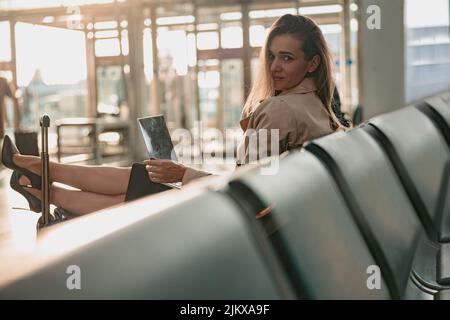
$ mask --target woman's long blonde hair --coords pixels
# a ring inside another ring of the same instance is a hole
[[[270,45],[272,41],[276,36],[284,34],[289,34],[302,42],[302,50],[307,61],[310,61],[317,54],[320,58],[320,64],[314,72],[308,73],[306,77],[313,77],[317,90],[317,95],[327,110],[330,117],[330,124],[334,130],[342,126],[332,110],[331,104],[334,87],[334,82],[332,74],[332,58],[328,47],[324,37],[318,25],[311,19],[301,15],[296,15],[286,14],[275,21],[270,30],[263,47],[260,53],[258,75],[245,103],[242,116],[246,117],[251,114],[261,101],[276,95],[270,71],[270,63],[268,55]]]

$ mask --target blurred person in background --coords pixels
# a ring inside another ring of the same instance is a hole
[[[8,83],[7,79],[0,77],[0,139],[4,138],[5,130],[5,124],[7,112],[6,111],[6,99],[7,97],[11,99],[13,103],[14,107],[14,127],[15,131],[19,130],[20,122],[20,112],[18,99],[17,99],[15,94],[16,90],[11,87]]]

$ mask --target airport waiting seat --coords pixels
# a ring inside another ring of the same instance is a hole
[[[361,105],[358,105],[354,111],[353,116],[352,123],[353,121],[353,126],[356,126],[362,123],[363,119],[363,109]]]
[[[450,284],[450,270],[445,269],[445,263],[450,264],[450,211],[450,149],[433,121],[417,109],[413,107],[409,107],[373,118],[363,129],[370,133],[382,146],[395,168],[412,204],[419,215],[430,240],[444,244],[434,244],[427,241],[421,241],[414,265],[414,272],[418,280],[425,285],[438,290]],[[438,263],[436,267],[423,261],[434,262],[436,255]]]
[[[444,137],[449,147],[450,147],[450,93],[448,93],[448,96],[442,95],[437,96],[426,99],[424,102],[418,104],[416,107],[430,118],[440,130]]]
[[[420,221],[403,188],[390,162],[377,142],[365,131],[358,128],[350,131],[337,133],[314,140],[304,148],[319,157],[335,180],[354,218],[361,226],[369,246],[373,247],[380,269],[385,272],[388,284],[393,287],[395,298],[433,298],[421,288],[422,294],[417,294],[418,287],[409,285],[414,278],[410,277],[412,267],[418,244],[424,232]]]
[[[262,242],[252,235],[257,234],[248,220],[231,200],[219,193],[207,191],[179,204],[151,215],[144,219],[98,240],[42,268],[4,288],[0,288],[0,299],[184,299],[272,299],[289,298],[289,292],[280,287],[279,275],[272,272],[267,261],[274,261],[265,256]],[[70,265],[78,265],[81,270],[81,290],[68,290],[66,268]],[[84,221],[75,221],[71,223],[91,223],[90,216]],[[127,205],[112,210],[122,210],[126,215]],[[148,206],[153,205],[150,198]]]
[[[435,297],[436,300],[450,300],[450,290],[443,290],[445,291],[441,291],[436,294]]]
[[[381,145],[394,166],[405,189],[416,211],[421,215],[421,219],[430,239],[439,242],[450,242],[450,212],[444,212],[446,202],[450,201],[448,195],[450,178],[450,150],[435,124],[424,114],[412,106],[375,117],[363,129],[370,133]]]
[[[381,289],[370,290],[367,285],[369,266],[374,266],[378,264],[364,241],[364,236],[349,211],[329,173],[319,160],[310,153],[302,152],[290,155],[281,161],[278,172],[273,175],[261,175],[259,168],[234,178],[223,191],[229,195],[252,217],[270,204],[273,208],[271,212],[259,219],[264,226],[269,238],[282,262],[299,298],[314,299],[389,299],[393,297],[383,277],[381,279]]]
[[[442,94],[431,98],[425,99],[425,102],[429,104],[433,109],[437,111],[446,122],[449,128],[450,126],[450,92],[446,92],[445,94]]]

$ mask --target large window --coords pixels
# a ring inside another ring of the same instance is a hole
[[[199,32],[197,36],[197,46],[199,50],[206,50],[217,49],[219,46],[219,35],[217,31],[212,31],[208,32]]]
[[[219,8],[215,7],[208,7],[200,8],[198,16],[199,22],[199,29],[212,35],[216,40],[209,42],[210,48],[203,47],[201,41],[199,32],[198,46],[200,58],[198,83],[200,95],[200,103],[203,125],[210,128],[217,128],[221,130],[225,130],[231,127],[238,127],[243,101],[243,49],[244,40],[243,35],[241,6],[234,5]]]
[[[187,85],[189,88],[190,77],[188,65],[188,40],[186,30],[169,30],[163,26],[158,29],[158,36],[157,41],[159,64],[159,78],[161,85],[161,108],[166,117],[166,119],[171,127],[189,126],[187,119],[191,119],[193,115],[189,113],[188,106],[193,99],[193,93],[189,90],[184,90]]]
[[[65,6],[75,6],[89,4],[100,4],[111,3],[116,0],[38,0],[40,1],[32,0],[2,0],[0,3],[0,9],[11,10],[25,9],[42,8],[54,7]],[[123,2],[127,0],[119,0],[119,2]]]
[[[334,64],[334,72],[336,84],[339,89],[342,89],[342,74],[340,68],[340,62],[341,42],[342,30],[341,25],[337,24],[325,24],[323,25],[319,25],[321,29],[329,48],[332,55],[333,60]]]
[[[339,22],[342,5],[308,7],[309,2],[295,1],[252,2],[247,5],[223,3],[219,6],[206,2],[177,2],[144,1],[140,4],[129,3],[125,0],[0,0],[0,9],[15,10],[20,13],[22,9],[53,7],[47,14],[44,10],[36,10],[36,15],[27,14],[26,23],[19,22],[16,26],[16,46],[17,80],[23,94],[25,114],[23,126],[37,126],[38,115],[46,111],[54,119],[101,114],[126,115],[128,94],[147,95],[147,101],[142,106],[130,105],[131,111],[135,107],[139,114],[152,113],[164,113],[170,129],[182,127],[193,129],[196,119],[202,120],[203,128],[217,128],[225,130],[231,127],[238,128],[241,112],[250,83],[243,83],[255,79],[258,53],[264,42],[270,25],[283,14],[300,12],[309,15],[321,25],[337,62],[342,37]],[[121,10],[129,5],[142,5],[142,19],[139,23],[143,34],[143,66],[147,88],[142,92],[135,90],[130,80],[134,78],[135,66],[130,59],[136,59],[136,52],[129,52],[141,47],[134,42],[140,38],[135,34],[128,34],[129,14],[134,10]],[[0,66],[10,66],[11,54],[9,46],[9,23],[0,23]],[[71,8],[79,6],[80,29],[71,30],[70,16],[77,16],[77,11],[69,10],[65,11],[53,10],[58,6]],[[245,34],[249,34],[249,52],[244,48]],[[83,7],[84,4],[111,3],[111,5]],[[249,31],[243,29],[249,18]],[[10,67],[5,74],[12,79]],[[248,52],[252,62],[246,61]],[[249,16],[244,16],[243,9]]]
[[[449,0],[431,0],[427,1],[415,0],[405,0],[405,7],[406,12],[405,17],[406,31],[405,38],[406,42],[405,53],[405,77],[406,81],[405,86],[405,97],[407,102],[411,102],[430,95],[446,90],[450,89],[450,68],[449,5]]]
[[[225,27],[224,26],[221,30],[221,47],[224,48],[242,48],[243,44],[243,31],[240,23],[236,25],[232,25]]]
[[[100,115],[104,114],[119,115],[122,108],[128,105],[127,104],[125,85],[123,78],[122,67],[119,65],[113,66],[97,67],[96,77],[97,81],[97,88],[98,102],[97,111]]]
[[[224,128],[229,128],[236,127],[240,120],[244,100],[242,84],[243,80],[242,70],[243,68],[243,62],[239,59],[228,59],[223,61],[222,66],[222,100],[224,111]]]
[[[129,114],[125,75],[129,71],[128,58],[129,53],[128,32],[128,21],[123,17],[116,17],[116,20],[110,20],[98,21],[94,23],[91,22],[87,24],[87,29],[90,30],[87,34],[88,39],[94,42],[94,47],[96,70],[97,106],[97,115],[111,115],[124,117]]]
[[[221,82],[220,73],[220,61],[215,59],[210,59],[208,60],[200,60],[199,63],[198,86],[199,86],[200,101],[201,117],[204,127],[218,127],[217,118],[220,89]]]
[[[144,21],[144,70],[148,86],[149,98],[149,104],[152,105],[151,109],[156,110],[155,105],[159,106],[158,112],[164,114],[170,130],[171,129],[183,127],[192,128],[197,117],[196,111],[197,95],[195,68],[197,64],[196,44],[204,34],[195,37],[194,17],[192,4],[181,4],[176,7],[156,7],[156,22],[150,19],[150,11],[145,11],[148,17]],[[152,33],[156,29],[156,58],[153,50]],[[154,61],[155,57],[158,64],[155,71]],[[207,38],[205,46],[210,45]]]
[[[86,116],[86,97],[87,93],[86,84],[87,70],[86,61],[85,37],[83,32],[57,28],[41,26],[24,23],[16,23],[16,30],[17,82],[22,91],[24,113],[22,125],[26,127],[37,127],[39,116],[45,112],[49,114],[52,121],[66,117],[75,117]]]

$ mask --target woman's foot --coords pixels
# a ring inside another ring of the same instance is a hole
[[[7,168],[18,171],[23,175],[25,175],[30,181],[32,187],[37,189],[41,189],[41,177],[22,166],[22,167],[18,165],[22,164],[18,161],[21,156],[19,151],[8,135],[5,135],[3,142],[2,151],[2,162]]]
[[[41,200],[36,197],[30,193],[25,189],[29,188],[27,186],[30,182],[31,181],[19,172],[20,171],[14,170],[12,176],[11,174],[10,184],[11,188],[19,193],[24,196],[27,200],[29,204],[30,210],[34,211],[35,212],[41,212]]]

